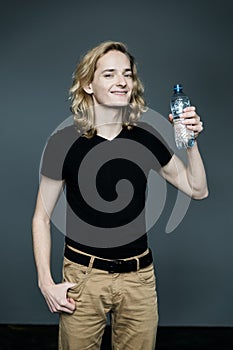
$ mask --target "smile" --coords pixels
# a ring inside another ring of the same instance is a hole
[[[118,95],[123,95],[127,94],[127,91],[113,91],[110,93]]]

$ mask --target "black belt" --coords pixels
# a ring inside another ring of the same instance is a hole
[[[92,267],[98,269],[107,271],[110,273],[124,273],[133,271],[137,271],[137,260],[134,258],[127,260],[117,259],[119,260],[106,260],[95,257]],[[87,255],[77,252],[71,249],[66,245],[64,255],[66,258],[74,262],[85,266],[89,266],[90,261],[91,257]],[[143,256],[138,258],[139,264],[139,269],[144,268],[150,265],[153,261],[152,253],[150,249],[147,254]]]

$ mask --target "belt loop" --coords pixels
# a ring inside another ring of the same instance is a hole
[[[86,271],[86,274],[90,273],[92,269],[95,258],[96,257],[92,256],[91,255],[90,260],[88,267]]]
[[[135,259],[137,263],[137,271],[140,269],[139,258],[135,257]]]

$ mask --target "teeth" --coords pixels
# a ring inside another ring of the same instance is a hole
[[[126,94],[126,92],[111,92],[114,94]]]

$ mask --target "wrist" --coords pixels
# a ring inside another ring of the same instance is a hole
[[[45,290],[46,288],[55,284],[51,276],[49,276],[45,278],[46,277],[44,277],[40,279],[39,277],[38,282],[38,286],[41,291]]]

